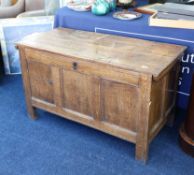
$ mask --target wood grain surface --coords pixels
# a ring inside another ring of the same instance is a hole
[[[111,35],[107,35],[90,32],[81,31],[70,29],[55,29],[54,31],[43,33],[45,34],[35,34],[30,36],[26,38],[18,44],[25,45],[60,54],[83,59],[90,61],[100,62],[130,70],[141,72],[149,73],[156,77],[159,76],[162,71],[171,63],[179,57],[186,48],[182,46],[166,44],[125,37]]]

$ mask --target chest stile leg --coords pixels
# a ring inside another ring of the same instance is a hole
[[[20,51],[20,58],[22,73],[23,81],[23,85],[25,90],[25,94],[27,107],[27,111],[29,116],[33,119],[37,119],[37,117],[35,113],[35,109],[32,105],[31,97],[32,97],[30,85],[29,73],[28,68],[27,62],[25,54],[25,48],[21,48],[19,49]]]
[[[150,75],[144,75],[142,74],[140,78],[140,91],[139,108],[140,106],[139,117],[137,123],[137,128],[136,147],[136,159],[142,161],[144,162],[145,164],[148,158],[149,144],[149,121],[150,115],[151,97],[151,88],[152,76]]]
[[[62,109],[63,104],[62,103],[62,95],[61,91],[62,91],[60,74],[61,74],[60,71],[61,71],[59,67],[53,66],[51,70],[52,70],[52,78],[54,93],[54,103],[56,106],[56,110],[57,108],[58,112]]]

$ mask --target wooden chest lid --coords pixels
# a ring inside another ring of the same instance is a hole
[[[44,33],[37,33],[29,36],[25,38],[16,45],[21,46],[26,46],[59,54],[80,59],[82,59],[94,62],[98,62],[110,65],[137,72],[141,72],[150,74],[157,78],[164,70],[181,56],[186,48],[186,47],[177,45],[167,44],[157,42],[153,42],[144,40],[118,36],[91,32],[82,31],[70,29],[60,29],[55,29],[52,31]]]

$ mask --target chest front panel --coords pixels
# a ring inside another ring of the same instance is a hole
[[[32,97],[50,103],[54,104],[54,97],[53,82],[52,77],[51,66],[35,61],[28,61],[28,65],[29,79],[30,80]]]

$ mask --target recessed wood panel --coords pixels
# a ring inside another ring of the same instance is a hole
[[[76,72],[63,70],[63,78],[62,82],[63,96],[63,107],[67,109],[81,113],[91,117],[95,117],[98,115],[99,93],[100,89],[99,84],[99,79],[92,76],[90,76]]]
[[[54,94],[53,87],[52,76],[51,67],[47,65],[37,62],[32,61],[28,61],[28,65],[29,77],[30,81],[31,89],[32,96],[36,98],[50,103],[54,103]]]
[[[172,69],[169,74],[168,74],[166,78],[167,78],[166,90],[165,99],[165,111],[167,111],[167,113],[170,109],[171,108],[174,106],[176,93],[177,85],[176,69]]]
[[[167,117],[173,109],[175,105],[176,88],[177,84],[177,79],[176,66],[174,70],[173,68],[169,73],[162,77],[160,81],[153,81],[152,85],[151,100],[151,111],[149,123],[150,124],[151,132],[150,134],[152,134],[157,127],[158,124],[159,126],[162,122],[163,121],[167,120]]]
[[[138,92],[138,88],[129,85],[116,82],[113,81],[103,80],[101,84],[101,100],[102,116],[102,120],[119,126],[128,129],[132,131],[136,131],[136,122],[138,119],[138,113],[139,107],[138,102],[139,96]]]
[[[157,123],[157,122],[161,120],[162,117],[164,117],[164,106],[165,90],[166,82],[165,77],[161,79],[161,81],[156,82],[154,81],[152,85],[151,100],[151,111],[150,118],[149,122],[150,128],[154,128],[154,127]]]

